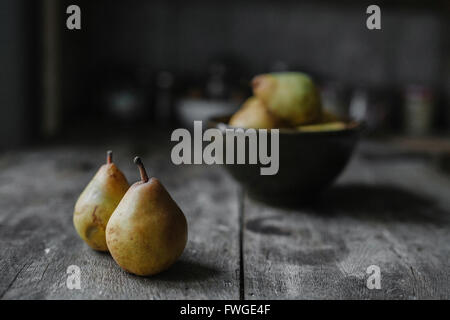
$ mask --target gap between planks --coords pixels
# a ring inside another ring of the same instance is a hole
[[[244,263],[244,227],[245,216],[244,218],[245,201],[246,189],[241,189],[238,193],[238,207],[239,229],[239,257],[240,261],[239,263],[240,269],[239,276],[240,274],[239,281],[239,288],[240,300],[245,300],[245,286]]]

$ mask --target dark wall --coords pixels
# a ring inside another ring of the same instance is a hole
[[[33,119],[38,116],[39,105],[36,94],[39,90],[39,84],[36,74],[38,57],[36,45],[37,41],[35,32],[37,27],[36,19],[37,7],[28,1],[22,0],[1,0],[0,5],[0,60],[1,64],[0,79],[0,148],[21,144],[28,141],[32,133],[36,130]]]
[[[331,1],[270,1],[208,1],[204,0],[180,1],[109,0],[87,1],[57,0],[57,20],[59,39],[57,79],[60,109],[63,118],[61,126],[71,122],[76,115],[83,121],[97,111],[98,97],[103,86],[111,77],[111,70],[120,70],[118,78],[127,77],[129,72],[142,82],[151,82],[158,70],[169,70],[178,78],[190,80],[206,76],[211,61],[222,58],[230,59],[236,62],[241,73],[249,78],[254,74],[270,71],[277,62],[282,62],[290,69],[302,70],[312,74],[320,81],[338,81],[352,88],[358,86],[400,88],[409,84],[423,84],[434,88],[450,101],[450,41],[448,34],[450,27],[449,5],[443,0],[437,6],[419,1],[382,1],[382,31],[370,31],[365,28],[367,3],[356,1],[342,1],[337,4]],[[0,75],[0,146],[19,144],[39,131],[43,88],[42,59],[39,45],[42,41],[42,15],[39,11],[43,1],[3,0],[0,4],[0,60],[2,64]],[[82,30],[70,31],[65,28],[65,8],[70,4],[79,4],[82,10]]]
[[[362,82],[372,85],[390,85],[411,82],[435,85],[438,81],[442,67],[442,51],[446,37],[445,28],[446,20],[440,11],[428,10],[424,7],[394,6],[382,6],[382,31],[368,31],[365,26],[366,17],[365,10],[367,6],[355,1],[338,6],[326,1],[315,3],[311,1],[302,2],[296,1],[197,1],[188,2],[168,1],[124,1],[111,4],[92,3],[89,9],[90,45],[94,65],[110,60],[137,65],[141,67],[171,69],[178,72],[195,74],[205,72],[208,62],[216,56],[225,55],[237,56],[250,74],[267,71],[276,61],[284,61],[289,67],[305,69],[322,77],[338,80],[354,84]]]
[[[92,112],[97,106],[95,96],[110,76],[107,71],[114,68],[130,69],[139,79],[146,81],[154,75],[154,71],[169,70],[179,77],[194,78],[205,76],[211,61],[222,58],[233,60],[239,66],[239,70],[249,78],[254,74],[270,71],[277,63],[282,62],[290,69],[302,70],[312,74],[320,81],[337,81],[351,88],[357,86],[392,88],[400,89],[411,84],[419,84],[432,87],[438,92],[447,92],[450,72],[448,66],[449,57],[447,29],[449,22],[448,7],[440,2],[434,6],[415,1],[390,1],[382,3],[382,30],[370,31],[365,27],[367,3],[356,1],[346,1],[336,4],[330,1],[207,1],[203,0],[183,1],[77,1],[82,9],[83,30],[74,32],[65,30],[63,34],[63,66],[65,83],[64,106],[76,112],[85,108]]]

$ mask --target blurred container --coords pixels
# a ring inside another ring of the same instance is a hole
[[[348,117],[349,110],[348,109],[348,104],[345,97],[346,96],[344,87],[338,83],[330,82],[324,84],[321,88],[321,96],[323,107],[326,110],[338,116],[343,117]]]
[[[261,168],[266,166],[259,162],[255,164],[237,164],[237,153],[234,154],[233,164],[226,164],[225,167],[235,180],[243,185],[250,196],[264,202],[277,205],[304,204],[312,201],[338,177],[350,159],[361,133],[361,125],[356,122],[350,122],[345,129],[334,131],[303,132],[293,129],[280,129],[279,136],[279,171],[273,175],[261,175]],[[229,123],[230,116],[211,118],[207,125],[211,128],[219,128],[224,135],[226,129],[230,128]],[[245,154],[248,155],[251,150],[249,142],[246,138],[245,147]],[[271,139],[267,139],[267,149],[271,151]],[[227,156],[225,148],[223,152],[224,160]]]
[[[190,88],[175,104],[174,112],[177,119],[182,126],[188,129],[193,128],[193,121],[206,121],[215,116],[221,116],[237,111],[247,95],[240,85],[241,71],[235,62],[224,59],[219,59],[209,64],[208,73],[204,81],[202,81],[195,86]]]
[[[425,135],[430,134],[433,128],[435,111],[434,98],[432,90],[426,87],[420,86],[409,86],[405,89],[404,96],[403,121],[405,133],[412,135]]]
[[[113,117],[117,120],[121,122],[128,123],[132,123],[137,121],[141,119],[146,112],[146,106],[144,94],[138,89],[133,87],[121,87],[119,88],[112,88],[108,90],[104,98],[105,100],[105,107],[107,114]]]
[[[367,90],[361,89],[356,89],[353,94],[350,103],[349,110],[349,114],[351,118],[357,121],[368,121],[369,115],[369,95]]]
[[[379,88],[362,89],[364,88],[355,89],[352,95],[350,103],[349,112],[350,118],[359,121],[364,122],[368,132],[372,134],[385,134],[392,131],[395,118],[394,105],[395,107],[395,96],[393,92],[384,88],[377,87]]]
[[[193,122],[197,120],[202,121],[206,121],[215,116],[221,116],[225,114],[234,113],[239,108],[239,104],[232,100],[218,100],[214,99],[192,98],[185,98],[178,101],[175,107],[175,114],[182,126],[189,129],[193,127]]]

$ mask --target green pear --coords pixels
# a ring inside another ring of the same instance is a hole
[[[321,102],[319,93],[314,83],[308,75],[297,72],[283,72],[279,73],[275,73],[259,75],[252,80],[253,94],[261,100],[271,113],[293,126],[312,123],[319,121],[321,117]]]
[[[125,270],[134,274],[143,276],[156,274],[170,267],[182,253],[186,245],[188,232],[186,218],[181,210],[158,179],[154,178],[149,179],[142,162],[138,156],[135,161],[139,168],[142,179],[132,185],[122,199],[110,218],[106,231],[106,239],[109,250],[114,260]]]
[[[101,166],[96,174],[83,191],[76,202],[73,217],[74,226],[80,237],[91,247],[96,250],[103,251],[108,251],[105,235],[105,230],[109,219],[111,215],[128,189],[129,185],[125,177],[112,161],[112,151],[107,151],[107,163]]]
[[[269,129],[278,128],[281,124],[279,120],[263,105],[262,101],[255,97],[251,97],[246,100],[242,106],[231,118],[229,122],[229,126],[244,128],[265,129]]]

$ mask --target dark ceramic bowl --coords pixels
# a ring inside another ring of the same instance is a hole
[[[260,175],[261,165],[239,164],[224,164],[226,168],[233,177],[246,188],[250,196],[268,202],[279,204],[306,203],[310,202],[336,179],[343,170],[348,162],[359,138],[362,127],[360,123],[349,121],[346,129],[336,131],[302,132],[292,129],[279,129],[279,172],[275,175]],[[228,125],[229,116],[211,118],[208,127],[221,129],[224,135],[226,128],[233,128]],[[246,157],[248,154],[248,143],[246,143]]]

